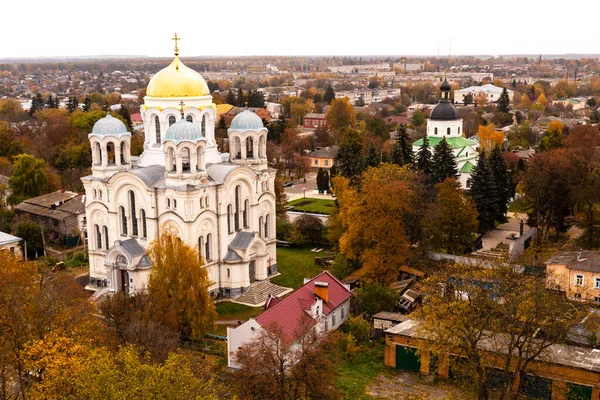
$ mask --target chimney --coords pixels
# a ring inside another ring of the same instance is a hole
[[[314,286],[315,295],[322,299],[323,301],[327,303],[328,301],[328,283],[326,282],[316,282],[315,281]]]

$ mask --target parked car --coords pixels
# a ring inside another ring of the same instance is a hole
[[[293,186],[293,182],[289,181],[287,181],[283,183],[283,187],[288,187]]]

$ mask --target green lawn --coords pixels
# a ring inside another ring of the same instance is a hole
[[[235,303],[227,301],[215,303],[215,307],[218,314],[218,319],[223,320],[247,319],[256,315],[262,311],[262,307],[255,308],[240,304]]]
[[[524,198],[520,198],[515,200],[508,205],[508,211],[510,212],[525,213],[528,211],[524,201]]]
[[[288,206],[293,206],[292,211],[306,212],[313,213],[327,214],[327,215],[331,214],[334,203],[333,200],[325,199],[301,198],[292,201],[288,203]]]
[[[277,256],[278,270],[282,274],[270,280],[273,283],[282,286],[296,289],[303,285],[303,278],[312,278],[324,270],[313,263],[316,256],[328,256],[333,254],[322,252],[316,253],[311,251],[312,248],[277,248]]]
[[[362,344],[359,351],[353,361],[346,360],[342,357],[340,362],[337,367],[338,376],[336,384],[345,399],[370,399],[371,397],[366,394],[365,390],[369,383],[377,376],[385,370],[384,361],[384,346],[383,342],[377,341],[373,341],[373,343]]]

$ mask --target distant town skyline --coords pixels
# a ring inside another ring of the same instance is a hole
[[[3,5],[6,17],[0,25],[1,37],[0,58],[70,57],[112,55],[134,55],[156,57],[168,57],[173,55],[173,35],[176,31],[180,38],[180,57],[215,56],[365,55],[410,55],[419,56],[535,54],[598,54],[600,49],[593,41],[596,13],[584,11],[584,7],[549,7],[538,3],[512,0],[485,5],[472,0],[458,1],[400,2],[396,1],[350,2],[306,0],[302,2],[280,2],[276,0],[178,3],[150,0],[142,3],[110,0],[92,4],[73,0],[58,0],[54,2],[32,0],[28,2],[10,2]]]

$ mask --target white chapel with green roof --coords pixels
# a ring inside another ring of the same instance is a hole
[[[451,102],[449,96],[451,88],[445,79],[440,88],[442,93],[440,101],[433,109],[430,114],[427,124],[427,129],[426,133],[429,143],[429,145],[432,149],[439,144],[444,137],[453,151],[459,172],[458,178],[463,189],[469,188],[471,172],[472,168],[477,164],[479,143],[473,140],[463,137],[463,121],[458,110]],[[423,144],[423,139],[420,139],[413,143],[413,151],[415,155]]]

